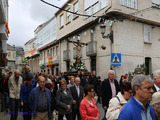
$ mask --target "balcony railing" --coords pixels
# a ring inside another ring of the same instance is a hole
[[[70,50],[67,50],[63,51],[63,60],[66,61],[70,61]]]
[[[40,60],[39,63],[40,66],[44,64],[44,60]]]
[[[53,65],[58,64],[59,64],[59,61],[58,56],[54,56],[52,60]]]
[[[97,52],[97,42],[95,41],[91,41],[87,43],[88,45],[86,47],[86,55],[89,56],[96,56]]]
[[[74,47],[73,50],[73,58],[76,59],[76,57],[77,47]],[[82,57],[82,50],[80,53],[80,57]]]

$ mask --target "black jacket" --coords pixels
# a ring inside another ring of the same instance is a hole
[[[104,106],[102,107],[107,106],[108,109],[110,99],[112,98],[112,92],[109,80],[108,78],[106,79],[102,82],[102,104]],[[116,90],[116,94],[120,91],[119,88],[117,80],[114,80],[114,82]]]
[[[0,81],[0,91],[3,95],[6,91],[6,93],[9,93],[8,84],[8,79],[5,80],[5,84],[4,81],[4,80],[3,77]]]
[[[77,90],[75,85],[71,87],[70,88],[73,100],[77,101],[76,102],[76,105],[73,105],[73,109],[79,109],[80,103],[82,101],[83,97],[83,90],[82,86],[79,86],[80,91],[79,98],[78,95]]]

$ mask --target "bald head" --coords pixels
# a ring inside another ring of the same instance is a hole
[[[20,74],[20,71],[19,70],[15,70],[14,74],[16,78],[18,78]]]
[[[28,74],[29,70],[29,66],[26,65],[25,68],[25,70]]]
[[[45,85],[46,82],[44,77],[40,76],[39,79],[38,83],[41,89],[44,89]]]

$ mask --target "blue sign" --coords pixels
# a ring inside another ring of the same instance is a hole
[[[111,53],[111,66],[121,66],[121,53]]]

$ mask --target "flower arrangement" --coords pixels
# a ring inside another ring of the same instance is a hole
[[[74,69],[78,71],[81,71],[88,72],[87,67],[86,69],[85,63],[80,60],[80,63],[78,65],[77,60],[72,64],[74,65],[70,65],[70,70],[71,72],[73,68]]]
[[[6,57],[0,57],[0,66],[5,66],[5,65],[7,61]]]

